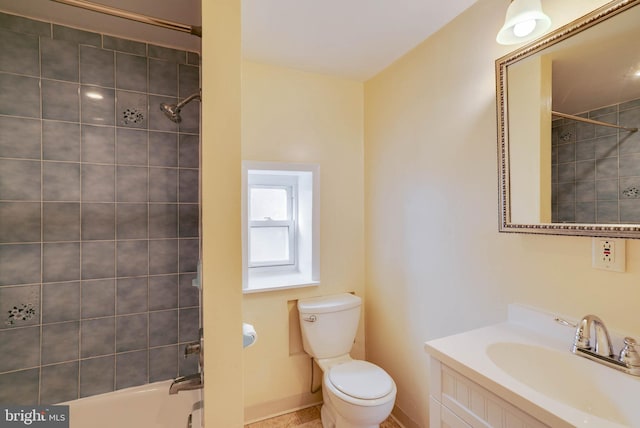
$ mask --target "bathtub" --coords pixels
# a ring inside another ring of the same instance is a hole
[[[201,390],[183,391],[175,395],[169,395],[170,380],[125,389],[71,401],[59,404],[69,405],[70,417],[70,428],[187,428],[189,415],[194,411],[193,428],[200,428],[199,416],[201,405]]]

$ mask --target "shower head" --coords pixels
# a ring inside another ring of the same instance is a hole
[[[191,95],[182,101],[176,104],[160,103],[160,109],[168,118],[174,122],[179,123],[182,121],[180,114],[181,109],[187,104],[194,99],[202,100],[200,93],[196,93]]]

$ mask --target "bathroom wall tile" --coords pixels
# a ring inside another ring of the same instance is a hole
[[[199,137],[196,135],[187,135],[181,134],[179,141],[179,166],[182,168],[199,168]]]
[[[569,122],[570,123],[565,123],[557,127],[558,140],[558,144],[568,144],[575,143],[576,139],[576,134],[575,123]]]
[[[0,246],[0,286],[5,285],[9,285],[30,284],[39,283],[41,279],[41,244],[5,244]]]
[[[43,284],[42,291],[42,323],[50,323],[79,320],[80,316],[80,282],[74,282]]]
[[[178,236],[178,215],[177,204],[149,204],[149,238],[174,238]]]
[[[564,163],[558,164],[558,182],[571,182],[575,181],[575,162],[570,162],[568,163]]]
[[[71,122],[79,122],[80,115],[79,98],[79,85],[75,83],[64,82],[42,79],[42,119],[60,120]]]
[[[121,389],[144,384],[148,382],[148,353],[147,349],[142,351],[129,352],[116,355],[116,389]]]
[[[625,133],[620,135],[619,144],[618,148],[620,157],[630,153],[640,153],[640,133],[635,132],[633,133]]]
[[[0,202],[0,243],[21,242],[33,242],[40,241],[41,223],[41,204],[36,202]]]
[[[199,237],[199,206],[196,204],[179,204],[179,235],[181,238],[190,237]]]
[[[595,136],[595,125],[589,123],[579,122],[576,125],[576,141],[578,142],[594,138]]]
[[[111,278],[115,277],[115,242],[82,242],[82,279],[92,279]]]
[[[145,239],[149,236],[147,232],[148,226],[148,205],[145,203],[117,203],[117,239]]]
[[[115,167],[106,165],[98,165],[82,164],[82,198],[83,202],[115,202]]]
[[[115,128],[110,126],[102,126],[82,125],[82,162],[114,164],[115,162]]]
[[[40,323],[40,294],[41,290],[40,285],[22,285],[20,286],[12,286],[0,287],[0,329],[24,327]]]
[[[178,169],[162,168],[149,168],[149,202],[178,202]]]
[[[115,350],[115,317],[109,317],[107,318],[90,319],[81,321],[81,358],[93,357],[97,356],[113,354]]]
[[[596,206],[595,202],[576,202],[575,221],[578,223],[595,223],[596,219]]]
[[[80,239],[80,203],[68,203],[46,202],[43,205],[43,241],[75,241]]]
[[[173,97],[149,95],[148,100],[149,106],[148,129],[158,131],[178,132],[178,124],[169,119],[160,109],[159,107],[161,103],[173,104],[177,104],[177,98]]]
[[[598,201],[597,206],[597,223],[619,223],[619,216],[618,201]]]
[[[148,316],[145,312],[144,314],[130,315],[116,317],[116,352],[124,352],[143,349],[147,347],[148,341]]]
[[[148,198],[148,168],[125,166],[117,166],[117,202],[145,202]]]
[[[0,159],[0,200],[6,200],[39,201],[41,198],[41,191],[40,187],[41,183],[40,174],[41,163],[36,161]]]
[[[5,350],[11,350],[11,352],[4,352],[0,353],[0,373],[16,370],[31,368],[40,365],[40,354],[39,350],[40,342],[40,327],[28,327],[4,330],[0,331],[0,342]]]
[[[151,347],[175,344],[178,340],[178,310],[166,310],[168,311],[149,312],[149,346]]]
[[[166,309],[178,308],[178,275],[163,275],[161,276],[153,276],[149,277],[149,310],[152,311]],[[2,290],[0,287],[0,293]]]
[[[575,203],[558,203],[558,222],[575,222]]]
[[[72,243],[43,243],[43,282],[54,282],[76,280],[80,279],[80,242],[74,242]]]
[[[197,203],[199,200],[199,176],[198,171],[192,170],[180,169],[179,174],[179,202],[190,202]]]
[[[595,183],[594,179],[589,181],[582,181],[576,182],[576,202],[585,202],[596,201]]]
[[[37,36],[29,34],[24,34],[6,30],[0,28],[0,71],[15,73],[34,76],[39,76],[38,40]]]
[[[143,56],[132,55],[124,53],[118,52],[116,54],[116,88],[121,89],[143,92],[147,92],[147,58]]]
[[[103,35],[103,47],[106,49],[110,49],[123,52],[130,53],[138,55],[146,55],[147,49],[146,43],[139,42],[115,37],[106,35]]]
[[[42,122],[42,158],[46,160],[71,161],[80,162],[80,129],[79,124],[46,120]]]
[[[148,157],[147,132],[143,130],[126,129],[122,128],[117,128],[116,134],[117,156],[117,163],[120,165],[131,165],[146,166],[148,162]]]
[[[120,277],[144,275],[148,275],[149,265],[149,258],[148,241],[144,240],[134,240],[130,241],[117,241],[117,276]]]
[[[77,380],[79,376],[79,361],[74,361],[66,363],[42,367],[41,380],[40,405],[59,403],[77,399],[78,397],[78,383],[71,380]]]
[[[152,58],[156,58],[161,59],[172,61],[178,63],[186,63],[186,53],[187,52],[170,48],[149,44],[148,47],[148,56]]]
[[[190,133],[197,134],[201,131],[199,130],[200,114],[200,101],[195,100],[183,107],[180,114],[182,119],[179,125],[179,131],[185,133]]]
[[[618,179],[610,179],[606,180],[596,180],[596,197],[598,201],[608,200],[609,201],[613,201],[618,199]]]
[[[98,280],[81,281],[81,319],[102,317],[115,315],[115,279],[100,279]]]
[[[558,146],[558,163],[562,163],[571,162],[575,161],[575,144],[562,144]]]
[[[94,358],[80,361],[80,398],[113,391],[115,382],[115,356],[106,356],[108,357]]]
[[[595,181],[595,173],[596,169],[594,160],[587,160],[585,161],[580,161],[575,163],[575,181]]]
[[[200,93],[200,75],[199,77],[200,67],[183,64],[179,64],[179,97],[183,99],[195,93]]]
[[[42,355],[42,363],[43,365],[75,360],[79,359],[79,321],[68,322],[42,325],[42,343],[41,347]]]
[[[588,115],[582,114],[581,116],[585,117],[587,116],[592,119],[603,117],[603,116],[617,113],[617,106],[615,105],[612,105],[608,106],[593,110],[589,112],[588,111]]]
[[[50,201],[67,202],[80,200],[80,164],[76,163],[60,162],[49,162],[45,161],[42,165],[43,169],[43,184],[42,195],[44,201]]]
[[[199,340],[199,308],[191,308],[189,309],[179,309],[179,342],[181,343]]]
[[[178,376],[178,346],[175,345],[149,349],[149,382],[155,382],[174,378]]]
[[[629,199],[627,200],[619,200],[620,220],[623,223],[640,223],[640,199]]]
[[[40,79],[31,77],[0,73],[0,91],[3,95],[0,99],[0,114],[5,115],[29,117],[36,118],[40,118]],[[14,102],[19,99],[19,103]]]
[[[117,301],[116,306],[118,315],[146,312],[148,309],[148,278],[146,277],[130,278],[121,278],[117,280]]]
[[[188,274],[180,274],[179,283],[179,304],[180,308],[190,307],[194,307],[199,305],[199,288],[192,285],[192,281],[196,278],[196,273],[190,273]]]
[[[160,274],[178,273],[178,239],[164,239],[162,240],[149,240],[149,273],[153,275]]]
[[[0,402],[5,403],[11,403],[14,405],[33,405],[38,404],[40,368],[34,368],[36,369],[24,370],[10,373],[0,374]]]
[[[82,240],[114,240],[116,236],[115,203],[84,203],[82,206]]]
[[[575,195],[576,191],[575,189],[576,185],[575,182],[568,182],[564,183],[558,183],[558,195],[557,199],[558,203],[575,203]]]
[[[101,125],[115,125],[115,115],[114,111],[115,105],[115,91],[112,89],[82,85],[80,89],[81,93],[82,106],[81,111],[81,118],[83,123],[87,123]]]
[[[153,166],[172,167],[178,167],[178,148],[177,141],[178,134],[166,132],[149,132],[149,165]]]
[[[113,51],[101,49],[95,47],[80,45],[80,82],[84,84],[91,84],[100,86],[113,88],[115,85],[115,59]]]
[[[51,35],[51,24],[47,22],[32,19],[0,12],[0,27],[14,31],[36,35]]]
[[[148,108],[147,103],[147,95],[143,93],[133,92],[118,90],[116,94],[116,109],[117,125],[130,128],[147,129],[147,112]]]
[[[596,179],[599,180],[614,178],[616,178],[618,174],[618,158],[616,157],[610,158],[600,159],[596,161]]]
[[[40,121],[32,119],[0,116],[0,157],[32,159],[40,159],[41,145],[40,140],[41,130]]]
[[[187,63],[191,65],[200,65],[200,55],[196,52],[187,52]]]
[[[635,154],[627,154],[626,156],[620,157],[619,162],[619,170],[618,172],[620,177],[640,176],[640,153]]]
[[[192,354],[185,358],[183,357],[179,358],[179,376],[185,376],[197,373],[199,372],[199,356],[196,354]],[[181,344],[179,347],[178,354],[182,357],[184,355],[186,344]]]
[[[61,40],[52,39],[45,37],[40,37],[41,73],[42,77],[51,79],[75,82],[79,82],[79,49],[77,43]]]
[[[617,135],[608,135],[610,136],[605,136],[594,139],[594,148],[596,159],[601,159],[614,157],[618,156],[618,142]]]
[[[181,273],[186,272],[196,272],[197,268],[197,264],[199,257],[199,239],[180,239],[179,259],[179,268]]]
[[[583,141],[576,143],[576,149],[575,153],[576,161],[590,160],[595,159],[595,140],[586,140],[588,141]]]
[[[613,124],[617,124],[618,120],[617,112],[614,112],[602,115],[594,115],[589,117],[599,121]],[[603,126],[597,126],[595,129],[595,133],[596,137],[601,137],[610,135],[617,134],[617,129]]]
[[[175,62],[153,59],[149,59],[148,68],[149,66],[149,92],[152,93],[173,96],[177,96],[178,92],[177,88],[178,82],[178,66]]]
[[[77,29],[60,25],[53,24],[53,38],[57,39],[70,41],[79,44],[97,46],[101,46],[102,38],[100,34],[92,32]]]

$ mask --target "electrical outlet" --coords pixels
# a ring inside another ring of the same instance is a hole
[[[622,239],[593,238],[592,243],[592,267],[599,269],[621,272],[625,272],[625,247],[626,241]]]

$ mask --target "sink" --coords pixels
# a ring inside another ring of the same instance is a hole
[[[496,342],[487,346],[486,353],[491,362],[513,379],[556,401],[586,414],[584,418],[589,419],[589,415],[623,426],[640,426],[640,413],[637,394],[640,389],[640,379],[611,369],[575,355],[568,350],[562,351],[537,345],[513,342]],[[593,426],[597,426],[597,419],[592,419]],[[589,425],[588,420],[583,421]]]

